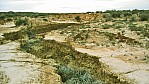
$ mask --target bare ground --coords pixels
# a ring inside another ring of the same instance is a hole
[[[47,66],[43,64],[43,60],[36,58],[33,55],[17,50],[19,47],[19,43],[15,42],[10,42],[12,43],[5,44],[0,46],[0,63],[1,67],[0,68],[2,72],[3,70],[9,79],[8,83],[11,84],[17,84],[28,83],[26,84],[35,83],[41,83],[48,84],[50,82],[51,82],[50,84],[53,84],[58,83],[56,84],[61,84],[61,79],[59,75],[57,74],[56,73],[56,68],[53,67],[49,65],[50,66]],[[51,64],[52,65],[56,64],[55,63],[50,60]]]
[[[35,58],[35,56],[28,53],[23,52],[19,50],[18,51],[20,44],[19,42],[9,42],[9,43],[1,45],[0,46],[0,84],[25,84],[45,84],[61,84],[61,78],[56,72],[56,68],[51,66],[56,65],[55,61],[48,59],[50,60],[44,60],[37,58]],[[0,34],[3,35],[3,33],[7,33],[15,31],[17,31],[21,28],[9,28],[15,25],[11,24],[7,24],[5,25],[1,25],[0,28]],[[3,38],[2,35],[1,37]]]
[[[100,47],[102,46],[90,45],[80,46],[80,44],[72,42],[73,47],[78,51],[84,53],[86,53],[90,55],[101,57],[102,58],[98,60],[104,63],[110,67],[112,73],[114,73],[118,75],[120,79],[126,78],[126,79],[134,81],[134,84],[148,84],[149,82],[148,80],[149,76],[149,67],[148,60],[145,60],[145,56],[149,55],[149,51],[147,49],[136,47],[131,46],[124,44],[119,44],[123,47],[121,47],[119,45],[107,47],[105,46]],[[65,37],[63,36],[61,39],[61,34],[59,34],[60,30],[56,30],[56,31],[51,32],[46,35],[45,38],[45,39],[49,40],[46,38],[52,38],[52,40],[57,40],[55,41],[63,42],[67,40],[63,38]],[[130,32],[130,38],[132,35],[132,38],[136,38],[138,37],[133,36],[132,32],[131,34]],[[111,32],[112,31],[110,30],[106,30],[107,33],[107,31]],[[103,39],[98,39],[99,40],[105,41]],[[67,35],[64,35],[66,36],[65,38],[67,38]],[[113,34],[114,32],[114,31],[112,32]],[[97,40],[97,39],[97,38],[94,39]],[[119,31],[115,32],[116,33]],[[92,47],[87,47],[90,46]]]

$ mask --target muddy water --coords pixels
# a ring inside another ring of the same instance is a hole
[[[0,84],[5,84],[5,82],[8,82],[10,84],[15,84],[30,83],[28,84],[33,83],[43,83],[44,81],[44,84],[46,80],[49,80],[48,77],[54,78],[51,76],[54,76],[57,81],[57,84],[60,84],[60,76],[55,73],[54,72],[46,71],[45,71],[44,67],[46,66],[47,68],[50,67],[51,71],[56,69],[54,67],[48,66],[42,64],[42,60],[40,59],[34,58],[36,57],[30,54],[26,53],[25,53],[16,49],[19,47],[19,43],[15,42],[12,42],[7,44],[1,45],[0,46],[0,71],[3,72],[4,72],[5,77],[1,78],[1,80],[3,79],[2,83],[1,81]],[[48,75],[45,73],[42,72],[54,73],[53,75]],[[46,78],[45,76],[46,74]]]

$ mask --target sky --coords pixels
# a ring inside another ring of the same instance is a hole
[[[72,13],[89,12],[101,11],[110,10],[115,10],[113,9],[120,10],[124,10],[141,9],[148,10],[149,8],[149,0],[0,0],[0,12],[14,11],[15,12],[33,12],[50,13]]]

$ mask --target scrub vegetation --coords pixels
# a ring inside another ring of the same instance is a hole
[[[1,29],[7,24],[13,23],[15,26],[9,28],[12,29],[18,28],[18,31],[9,32],[3,31],[0,40],[0,46],[8,42],[20,42],[20,47],[18,50],[34,55],[38,58],[45,60],[51,59],[55,61],[56,65],[51,66],[56,68],[56,74],[60,75],[61,81],[65,84],[133,84],[138,77],[132,79],[126,76],[127,74],[132,73],[138,70],[138,66],[141,65],[146,66],[149,62],[149,51],[148,53],[149,47],[149,10],[109,10],[102,12],[98,12],[76,13],[64,14],[66,13],[59,14],[41,13],[23,12],[25,13],[17,12],[0,12],[0,24],[2,25]],[[130,66],[137,68],[136,70],[133,70],[129,67],[131,71],[125,71],[123,68],[130,64],[133,64]],[[0,80],[2,79],[4,75],[1,75]],[[110,60],[117,59],[114,61]],[[118,67],[121,66],[124,66],[120,68]],[[144,70],[149,70],[145,68]]]

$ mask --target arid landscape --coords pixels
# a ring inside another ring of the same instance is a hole
[[[0,12],[0,84],[64,84],[149,84],[149,10],[136,10],[108,10],[103,12],[101,11],[82,13],[45,13],[23,12]]]

